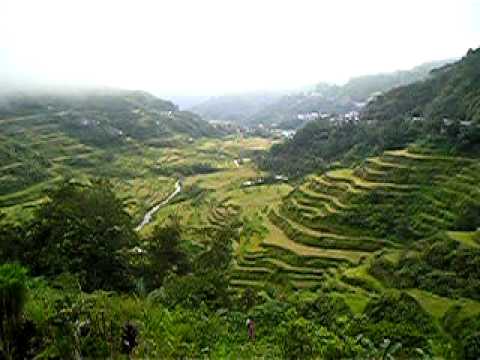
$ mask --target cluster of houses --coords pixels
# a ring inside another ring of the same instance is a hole
[[[342,115],[343,120],[348,121],[359,121],[360,119],[360,113],[357,111],[351,111],[347,113]]]
[[[160,115],[165,116],[171,119],[175,118],[174,117],[174,111],[170,110],[166,111],[160,111]]]
[[[292,139],[296,132],[296,130],[285,130],[277,128],[274,128],[270,130],[271,135],[274,137],[279,138]]]
[[[246,181],[242,183],[242,187],[248,187],[261,185],[265,184],[269,184],[281,182],[288,182],[288,177],[281,175],[275,175],[272,177],[262,178],[258,178]]]
[[[320,119],[326,119],[330,117],[330,114],[318,112],[319,111],[311,111],[313,112],[301,113],[297,114],[297,119],[303,121],[310,121]]]
[[[448,127],[453,125],[457,122],[462,127],[471,127],[475,124],[471,121],[463,120],[454,120],[446,118],[443,119],[443,124]]]
[[[456,120],[447,118],[443,118],[442,122],[444,127],[449,127],[455,124],[457,124],[461,127],[465,127],[466,128],[475,126],[474,122],[470,120]],[[426,119],[422,116],[412,116],[411,119],[412,122],[421,122],[425,120]]]
[[[331,122],[357,121],[361,120],[360,119],[360,115],[359,111],[352,111],[345,113],[336,115],[314,111],[313,112],[303,113],[297,114],[297,119],[303,121],[310,121],[320,119],[327,119]]]

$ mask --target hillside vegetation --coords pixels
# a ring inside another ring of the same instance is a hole
[[[250,126],[259,124],[270,125],[275,124],[288,127],[300,127],[303,123],[297,120],[297,114],[313,112],[334,113],[344,113],[358,109],[374,95],[385,92],[393,88],[409,84],[427,78],[431,70],[445,65],[448,61],[437,61],[418,66],[410,70],[364,76],[352,78],[344,85],[340,86],[321,83],[315,86],[312,90],[303,92],[294,92],[288,95],[276,94],[262,94],[219,96],[208,100],[192,108],[192,110],[207,119],[220,120],[227,120]]]
[[[388,120],[396,117],[407,116],[425,117],[431,119],[442,119],[446,118],[455,121],[465,120],[474,122],[478,125],[480,121],[480,92],[479,88],[480,76],[480,49],[473,50],[471,49],[466,56],[456,63],[444,66],[432,72],[431,77],[423,81],[395,89],[379,97],[368,105],[364,113],[364,117],[369,119]]]
[[[269,231],[260,244],[244,251],[239,257],[233,270],[231,283],[234,287],[263,289],[276,286],[334,294],[348,304],[352,312],[365,313],[374,299],[384,293],[402,291],[412,297],[399,300],[402,304],[410,301],[439,322],[430,331],[446,333],[457,341],[462,341],[462,336],[470,336],[473,325],[480,315],[480,302],[478,270],[480,255],[480,194],[478,187],[480,179],[479,158],[456,157],[412,148],[408,150],[386,151],[380,156],[368,158],[355,168],[341,168],[311,175],[284,199],[282,204],[270,207],[267,222]],[[405,342],[405,329],[390,324],[381,330],[381,336]],[[411,340],[418,344],[426,340],[424,330],[412,329]],[[383,315],[378,321],[389,322]],[[475,315],[467,320],[466,314]]]
[[[480,225],[479,158],[448,156],[421,147],[385,152],[380,156],[369,158],[356,168],[338,168],[311,175],[293,189],[287,183],[244,185],[245,181],[267,176],[244,158],[240,164],[232,160],[251,149],[268,148],[269,143],[261,139],[202,140],[188,149],[171,149],[162,156],[174,163],[187,165],[195,155],[189,150],[214,158],[218,152],[226,155],[223,167],[212,173],[185,175],[182,193],[155,215],[155,220],[139,233],[132,230],[135,223],[107,181],[62,183],[48,194],[48,198],[21,227],[0,219],[0,261],[21,263],[29,269],[29,276],[21,267],[0,266],[0,288],[12,284],[30,295],[24,307],[18,307],[20,320],[12,326],[8,317],[4,322],[9,330],[9,344],[20,353],[55,354],[63,358],[79,352],[86,357],[120,357],[123,353],[143,357],[177,358],[204,355],[211,358],[266,356],[277,358],[355,357],[376,358],[387,355],[396,357],[470,359],[478,357],[477,334],[480,329],[479,263],[480,235],[476,230]],[[257,341],[249,342],[244,326],[248,317],[257,321]],[[130,339],[126,347],[121,339]]]
[[[92,90],[67,93],[35,94],[12,94],[2,97],[0,107],[0,208],[7,209],[9,215],[22,217],[44,198],[44,191],[65,178],[75,178],[80,181],[88,177],[106,177],[113,181],[123,195],[130,200],[132,212],[138,212],[164,196],[174,182],[173,178],[160,177],[155,164],[159,156],[169,147],[185,144],[205,136],[219,136],[218,132],[194,114],[178,111],[174,104],[156,98],[146,93],[111,90]]]
[[[158,358],[407,359],[480,359],[480,134],[476,109],[477,80],[478,49],[454,64],[435,71],[427,80],[390,91],[370,104],[360,121],[315,121],[308,124],[290,140],[280,144],[272,139],[220,134],[191,112],[181,112],[172,104],[138,92],[107,92],[6,97],[0,110],[0,359]],[[410,87],[428,89],[428,103],[421,96],[411,99],[414,111],[403,102]],[[387,86],[382,77],[371,81]],[[410,79],[401,72],[397,79]]]
[[[348,165],[359,161],[369,155],[377,155],[388,149],[402,149],[412,143],[417,143],[426,148],[442,149],[445,153],[474,154],[478,152],[480,141],[480,125],[478,121],[478,107],[480,52],[472,50],[462,59],[457,62],[432,71],[429,77],[424,80],[402,87],[396,88],[370,102],[362,112],[360,121],[338,121],[332,122],[321,119],[309,123],[297,132],[293,139],[273,147],[268,155],[262,158],[259,162],[262,168],[272,170],[292,176],[301,176],[321,168],[327,168],[336,160]]]

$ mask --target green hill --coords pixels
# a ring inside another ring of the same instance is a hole
[[[475,231],[480,225],[480,193],[475,185],[480,179],[479,159],[419,153],[413,150],[385,151],[382,156],[370,158],[355,168],[330,170],[310,177],[285,198],[281,207],[270,210],[269,221],[288,237],[289,241],[282,241],[279,236],[268,239],[262,246],[261,255],[249,255],[238,271],[240,280],[267,279],[280,266],[279,272],[296,272],[294,268],[290,271],[288,263],[292,266],[313,264],[312,259],[321,259],[318,270],[315,266],[307,266],[309,274],[317,273],[317,281],[309,275],[311,282],[321,285],[325,268],[335,268],[342,263],[358,264],[361,258],[367,258],[378,250],[396,252],[408,248],[441,231]],[[467,233],[455,237],[463,246],[478,248],[480,243],[469,241]],[[255,276],[249,274],[246,266],[272,269],[272,271],[258,271]],[[287,265],[274,265],[273,258],[283,261]],[[306,249],[311,249],[310,255],[302,261]],[[244,271],[249,275],[245,278],[240,276]],[[302,252],[296,250],[297,245],[301,246]]]
[[[431,71],[446,65],[455,60],[444,60],[425,63],[408,70],[396,71],[397,72],[376,74],[357,77],[352,78],[343,86],[333,90],[332,93],[340,97],[348,97],[354,101],[361,102],[367,101],[371,96],[379,93],[383,93],[397,87],[403,86],[428,78]]]
[[[262,123],[265,124],[279,123],[281,127],[294,123],[298,114],[313,112],[341,114],[353,111],[358,111],[372,96],[389,91],[391,89],[413,83],[427,78],[432,70],[445,65],[449,60],[425,63],[409,70],[363,76],[351,78],[345,85],[340,86],[321,83],[317,85],[313,91],[302,94],[296,94],[283,97],[271,104],[266,106],[258,112],[250,117],[249,123],[254,124]],[[297,120],[295,128],[303,125],[302,122]]]
[[[297,119],[297,114],[313,112],[334,113],[345,113],[357,110],[374,95],[385,92],[395,87],[406,85],[426,78],[431,70],[445,65],[448,61],[437,61],[421,65],[409,70],[355,77],[349,80],[345,85],[341,86],[320,83],[309,91],[297,92],[287,95],[276,93],[233,95],[215,97],[193,107],[192,110],[207,119],[220,120],[227,120],[250,126],[260,124],[269,125],[276,124],[281,127],[291,127],[295,128],[304,124]]]
[[[7,94],[0,98],[0,208],[19,213],[38,203],[43,196],[43,192],[63,178],[79,178],[102,176],[110,179],[123,189],[136,188],[127,182],[143,181],[143,195],[134,199],[138,206],[146,207],[162,193],[161,189],[169,186],[169,179],[159,180],[153,163],[164,148],[189,142],[200,137],[220,135],[217,131],[196,115],[178,110],[175,105],[143,92],[114,90],[81,91]],[[148,190],[157,187],[157,192]]]
[[[100,90],[82,91],[74,91],[43,93],[18,93],[3,95],[0,100],[0,120],[4,128],[6,124],[19,127],[38,126],[45,124],[54,124],[58,126],[59,130],[79,139],[100,146],[107,146],[113,143],[121,143],[123,138],[131,138],[143,141],[164,139],[178,135],[196,137],[215,134],[214,129],[192,113],[180,111],[173,103],[159,99],[147,93],[138,91],[106,90]]]
[[[470,336],[475,319],[480,313],[480,302],[478,269],[480,254],[480,195],[478,187],[480,179],[480,160],[476,157],[446,156],[442,154],[412,148],[408,150],[385,151],[381,156],[369,158],[354,168],[340,168],[311,175],[286,197],[279,207],[270,207],[267,224],[269,231],[260,245],[246,250],[237,261],[232,274],[231,285],[239,289],[251,288],[263,289],[276,286],[293,290],[308,290],[334,294],[345,301],[354,313],[366,314],[373,300],[385,293],[403,291],[413,298],[413,302],[432,318],[443,333],[461,343],[463,336]],[[384,338],[390,332],[386,328],[381,331]],[[402,314],[398,321],[404,323],[406,314]],[[396,299],[398,305],[410,301]],[[387,321],[384,315],[376,321]],[[403,343],[407,335],[399,335]]]
[[[471,121],[480,125],[480,92],[479,88],[480,78],[480,49],[475,50],[469,50],[468,54],[459,61],[453,64],[447,65],[432,72],[429,78],[423,81],[395,89],[379,97],[368,105],[365,110],[363,116],[369,119],[387,120],[397,116],[422,117],[433,119],[443,119]]]
[[[467,56],[455,63],[432,71],[428,78],[406,86],[396,88],[372,100],[362,111],[360,121],[339,121],[331,122],[321,119],[310,122],[297,132],[293,139],[273,147],[268,155],[262,158],[260,163],[263,168],[294,176],[300,176],[319,169],[330,167],[332,162],[339,161],[349,164],[359,161],[367,156],[378,154],[387,149],[401,149],[415,142],[426,148],[442,149],[445,153],[472,154],[478,152],[480,141],[479,111],[480,75],[480,50],[470,51]]]

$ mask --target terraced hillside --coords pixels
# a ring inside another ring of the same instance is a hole
[[[160,100],[146,93],[107,90],[87,92],[60,94],[14,94],[2,97],[0,108],[0,209],[13,219],[24,218],[32,207],[41,202],[50,187],[65,178],[73,178],[81,182],[90,177],[105,177],[110,179],[128,203],[130,212],[139,215],[165,197],[171,190],[175,182],[175,173],[162,174],[158,168],[158,160],[164,156],[167,147],[184,145],[204,136],[216,136],[217,132],[195,115],[180,111],[172,103]]]
[[[231,283],[235,287],[253,287],[262,288],[274,283],[291,286],[296,289],[327,287],[333,283],[334,287],[355,288],[353,293],[365,293],[382,287],[381,282],[368,273],[368,263],[379,254],[390,254],[395,256],[441,231],[464,230],[456,237],[472,243],[470,232],[476,230],[475,225],[467,220],[470,213],[477,211],[480,207],[480,162],[474,159],[423,153],[418,150],[387,151],[380,157],[370,158],[354,169],[336,169],[320,174],[310,176],[284,199],[280,206],[270,206],[267,224],[269,232],[260,245],[245,252],[238,259]],[[356,288],[361,283],[365,288]]]
[[[258,170],[253,162],[249,161],[248,154],[253,151],[268,148],[271,144],[271,140],[252,138],[228,138],[221,141],[198,141],[190,147],[179,149],[170,149],[166,151],[168,160],[173,168],[187,168],[195,161],[200,161],[204,164],[210,164],[215,167],[215,171],[209,171],[183,176],[183,191],[170,206],[161,208],[150,226],[146,226],[143,232],[147,235],[156,224],[160,223],[170,215],[178,215],[185,232],[189,233],[196,242],[201,241],[202,235],[205,231],[227,225],[238,227],[249,244],[242,243],[240,251],[245,247],[258,243],[260,235],[256,234],[266,232],[264,222],[269,204],[279,203],[283,197],[291,191],[291,186],[281,181],[270,184],[253,184],[254,180],[262,179],[266,174]],[[252,186],[244,186],[251,181]]]

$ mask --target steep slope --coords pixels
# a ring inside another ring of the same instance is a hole
[[[430,62],[417,66],[409,70],[395,71],[397,72],[369,75],[351,78],[344,86],[337,89],[333,89],[332,95],[339,94],[336,96],[347,97],[354,101],[363,102],[368,100],[372,95],[386,92],[396,87],[404,86],[427,78],[432,70],[439,68],[455,60],[443,60]]]
[[[447,118],[453,120],[467,120],[480,124],[480,49],[469,51],[467,55],[459,61],[453,64],[445,66],[432,72],[431,76],[426,80],[395,89],[379,97],[368,105],[365,110],[363,116],[369,119],[387,120],[399,116],[414,116],[432,119],[440,119]]]
[[[246,252],[239,260],[233,276],[232,285],[239,287],[255,286],[260,288],[269,283],[285,284],[297,288],[324,288],[333,283],[327,279],[334,279],[337,289],[358,294],[380,291],[383,287],[381,280],[373,278],[381,271],[379,265],[368,274],[370,261],[376,259],[378,254],[390,254],[388,258],[396,256],[401,252],[424,249],[427,254],[433,236],[451,230],[450,237],[460,245],[478,249],[480,244],[474,232],[480,225],[480,192],[477,185],[480,180],[480,161],[476,158],[455,157],[409,150],[385,151],[380,157],[369,158],[362,164],[354,168],[336,169],[311,176],[286,197],[280,207],[270,209],[268,225],[270,233],[259,247]],[[446,258],[442,261],[438,256],[430,281],[426,277],[420,287],[443,295],[447,294],[442,289],[443,284],[450,280],[456,270],[458,277],[466,280],[469,275],[465,271],[477,263],[469,252],[451,254],[453,260],[457,255],[462,257],[456,265]],[[480,299],[473,286],[451,285],[463,296]],[[392,274],[384,273],[385,277],[403,276],[392,266]],[[404,271],[414,271],[404,263]],[[429,253],[428,261],[433,262],[433,255]],[[396,287],[395,282],[386,285]],[[410,287],[416,287],[414,282]]]
[[[320,83],[311,90],[302,92],[294,92],[288,95],[280,93],[245,94],[214,97],[190,109],[207,119],[216,120],[226,120],[249,126],[261,124],[268,125],[276,124],[282,127],[299,127],[304,123],[297,120],[297,114],[313,112],[336,113],[345,113],[359,109],[373,95],[387,91],[395,87],[406,85],[426,78],[431,70],[443,66],[449,61],[445,60],[423,64],[410,70],[364,76],[352,78],[345,85],[341,86]]]

